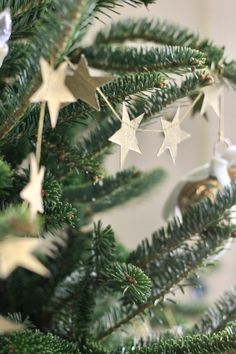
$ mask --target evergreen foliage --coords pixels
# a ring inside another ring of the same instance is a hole
[[[33,221],[29,219],[28,211],[19,194],[29,179],[29,172],[24,160],[30,152],[35,151],[40,106],[29,103],[29,99],[41,83],[39,60],[41,55],[56,68],[66,59],[78,64],[81,54],[85,54],[91,67],[104,70],[114,75],[114,80],[102,86],[101,90],[118,112],[122,102],[126,101],[131,120],[144,112],[144,123],[157,119],[178,100],[197,97],[203,86],[213,84],[210,68],[232,84],[236,84],[236,63],[225,59],[223,49],[187,30],[171,24],[147,19],[124,21],[112,24],[110,29],[98,32],[93,43],[85,48],[83,39],[97,18],[102,14],[109,16],[112,11],[118,12],[122,5],[139,6],[152,4],[155,0],[49,0],[36,1],[24,0],[1,0],[0,9],[11,8],[13,24],[12,35],[9,41],[9,52],[0,70],[0,244],[7,237],[43,236],[51,234],[58,246],[53,258],[40,255],[40,260],[50,271],[51,276],[45,278],[21,268],[16,269],[7,279],[0,279],[0,314],[25,324],[24,331],[0,334],[0,354],[54,354],[203,353],[230,353],[236,349],[236,326],[233,321],[236,308],[236,290],[226,293],[199,321],[193,328],[179,337],[169,333],[162,338],[157,334],[154,339],[142,339],[137,343],[121,333],[139,317],[147,319],[155,314],[155,308],[161,310],[166,297],[174,293],[173,288],[184,289],[185,283],[199,268],[203,267],[222,249],[234,230],[234,226],[228,220],[229,211],[236,203],[236,184],[218,193],[214,203],[207,199],[189,208],[183,216],[183,220],[174,219],[152,235],[151,241],[145,238],[135,250],[129,251],[119,244],[111,226],[103,226],[101,221],[91,225],[95,214],[123,204],[145,193],[162,182],[166,174],[160,167],[146,173],[131,167],[111,176],[105,171],[104,161],[111,148],[108,138],[120,127],[120,123],[111,113],[104,100],[99,96],[101,111],[96,111],[80,100],[61,109],[56,130],[51,129],[48,111],[45,117],[41,162],[46,168],[43,189],[44,214]],[[132,47],[126,41],[153,42],[151,47]]]

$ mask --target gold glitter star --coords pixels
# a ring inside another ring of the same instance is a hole
[[[167,149],[169,150],[173,161],[175,163],[176,158],[177,154],[177,145],[186,139],[190,137],[190,134],[187,133],[180,128],[180,125],[181,121],[179,115],[180,109],[179,111],[179,107],[172,122],[162,119],[161,120],[163,131],[165,136],[164,141],[157,155],[158,156],[159,156]]]
[[[136,136],[136,132],[143,118],[144,114],[143,114],[132,120],[130,120],[128,112],[124,102],[123,105],[123,110],[121,128],[113,135],[109,138],[109,142],[110,141],[117,144],[121,146],[120,153],[120,167],[122,168],[124,162],[126,158],[129,151],[130,150],[137,152],[141,154],[140,148],[139,148]]]
[[[66,80],[67,85],[70,90],[77,99],[80,99],[85,102],[89,105],[97,110],[100,110],[100,107],[96,91],[99,87],[113,79],[114,78],[110,76],[102,77],[95,77],[90,75],[89,70],[88,64],[86,58],[82,55],[77,67],[75,71],[73,76],[68,76]]]
[[[37,102],[47,102],[51,121],[52,128],[55,128],[57,121],[60,108],[62,103],[68,103],[77,101],[65,84],[67,69],[68,63],[64,62],[55,70],[49,65],[45,59],[41,58],[40,60],[41,72],[43,82],[39,89],[34,93],[30,99],[30,102],[34,103]]]
[[[43,213],[44,209],[43,207],[42,190],[42,185],[45,171],[45,167],[43,166],[42,166],[39,171],[35,155],[31,153],[30,158],[30,180],[29,182],[20,193],[21,198],[25,200],[25,201],[29,203],[31,217],[32,219],[36,216],[37,212]]]

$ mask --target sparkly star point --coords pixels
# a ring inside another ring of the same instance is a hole
[[[191,136],[180,128],[180,125],[181,121],[179,115],[180,109],[179,111],[179,107],[176,113],[172,122],[170,122],[164,119],[161,119],[162,126],[163,130],[165,136],[164,141],[157,155],[158,157],[167,149],[169,150],[174,164],[177,156],[177,147],[179,143],[180,143]]]
[[[210,107],[214,108],[213,109],[219,118],[220,116],[220,97],[222,93],[223,89],[223,85],[220,83],[218,83],[213,85],[204,87],[202,90],[204,96],[200,114],[202,115],[206,113],[208,108]]]
[[[144,114],[143,114],[132,120],[130,120],[128,112],[125,103],[123,103],[123,110],[121,128],[113,135],[109,138],[109,142],[110,141],[119,145],[120,145],[121,149],[120,154],[120,167],[122,168],[123,165],[129,151],[130,150],[137,152],[141,154],[140,148],[139,148],[136,136],[136,132],[143,118]]]
[[[65,84],[68,63],[64,62],[55,70],[49,65],[45,59],[41,58],[40,60],[41,72],[43,83],[35,93],[30,97],[30,102],[34,103],[41,102],[47,102],[51,121],[52,128],[55,128],[61,106],[62,103],[66,103],[75,102],[76,99]]]
[[[30,158],[30,180],[29,182],[24,188],[21,192],[20,195],[22,199],[29,203],[31,218],[34,219],[37,213],[38,212],[43,213],[44,209],[43,207],[42,190],[42,186],[45,170],[44,166],[42,166],[39,171],[35,155],[31,153]]]
[[[0,278],[7,278],[16,268],[20,266],[38,274],[45,276],[49,276],[49,272],[47,269],[33,254],[33,253],[37,248],[39,244],[39,240],[36,238],[22,238],[10,237],[0,242]]]
[[[68,76],[66,80],[66,84],[75,97],[85,102],[89,105],[95,109],[99,111],[100,107],[96,91],[99,87],[113,79],[111,76],[101,77],[90,76],[88,64],[86,58],[82,55],[77,67],[75,71],[73,76]]]

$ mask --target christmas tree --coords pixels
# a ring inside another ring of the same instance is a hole
[[[210,164],[193,173],[197,181],[204,177],[204,182],[197,186],[192,177],[176,189],[180,194],[172,195],[166,209],[166,214],[173,216],[165,226],[150,235],[132,252],[127,251],[119,242],[110,226],[92,222],[95,214],[120,205],[148,191],[163,180],[165,172],[159,168],[145,173],[134,168],[124,169],[124,161],[130,150],[141,153],[136,132],[163,134],[163,143],[157,155],[170,152],[172,159],[176,159],[178,144],[190,137],[180,125],[189,112],[200,112],[204,116],[210,104],[219,115],[222,84],[236,84],[236,62],[225,59],[224,50],[184,28],[156,20],[139,19],[121,20],[97,33],[93,43],[86,47],[83,39],[100,15],[119,11],[119,5],[147,6],[155,0],[49,0],[41,1],[19,0],[2,0],[0,11],[0,62],[0,197],[0,353],[31,354],[176,353],[233,353],[236,348],[236,324],[233,320],[236,312],[236,289],[230,290],[207,312],[200,314],[194,325],[188,325],[184,319],[180,335],[170,326],[161,326],[166,320],[165,311],[171,311],[171,316],[183,315],[184,309],[164,300],[177,289],[196,283],[195,272],[222,249],[227,242],[236,236],[232,210],[236,202],[236,187],[230,174],[216,176],[212,172],[216,163],[232,162],[235,150],[230,146],[223,155],[215,157]],[[104,169],[104,160],[115,145],[119,145],[121,171],[110,177]],[[178,110],[170,118],[167,110],[183,98],[188,98],[190,103],[184,115]],[[152,329],[149,336],[140,335],[139,341],[132,333],[139,331],[137,321],[140,317]],[[149,126],[152,121],[160,122],[160,129],[155,131]],[[127,46],[125,41],[142,42],[142,46]],[[222,121],[219,140],[225,144]],[[91,73],[90,68],[100,70],[97,75]]]

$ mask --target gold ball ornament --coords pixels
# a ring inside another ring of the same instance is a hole
[[[189,207],[198,202],[204,198],[209,198],[213,203],[218,192],[222,187],[219,181],[214,177],[209,177],[207,178],[199,181],[191,182],[187,182],[183,187],[180,192],[177,200],[177,204],[181,211],[182,212],[186,211]]]
[[[232,182],[236,182],[236,166],[231,166],[228,170],[229,175]]]
[[[211,177],[211,176],[207,178],[199,181],[192,182],[188,182],[184,185],[179,194],[177,201],[177,205],[182,213],[186,211],[190,207],[194,204],[200,201],[204,198],[208,198],[214,203],[217,193],[223,188],[221,184],[216,177]],[[225,218],[225,222],[236,225],[236,206],[234,206],[230,209],[229,216]],[[232,182],[236,182],[236,166],[232,166],[228,168],[228,173]]]

